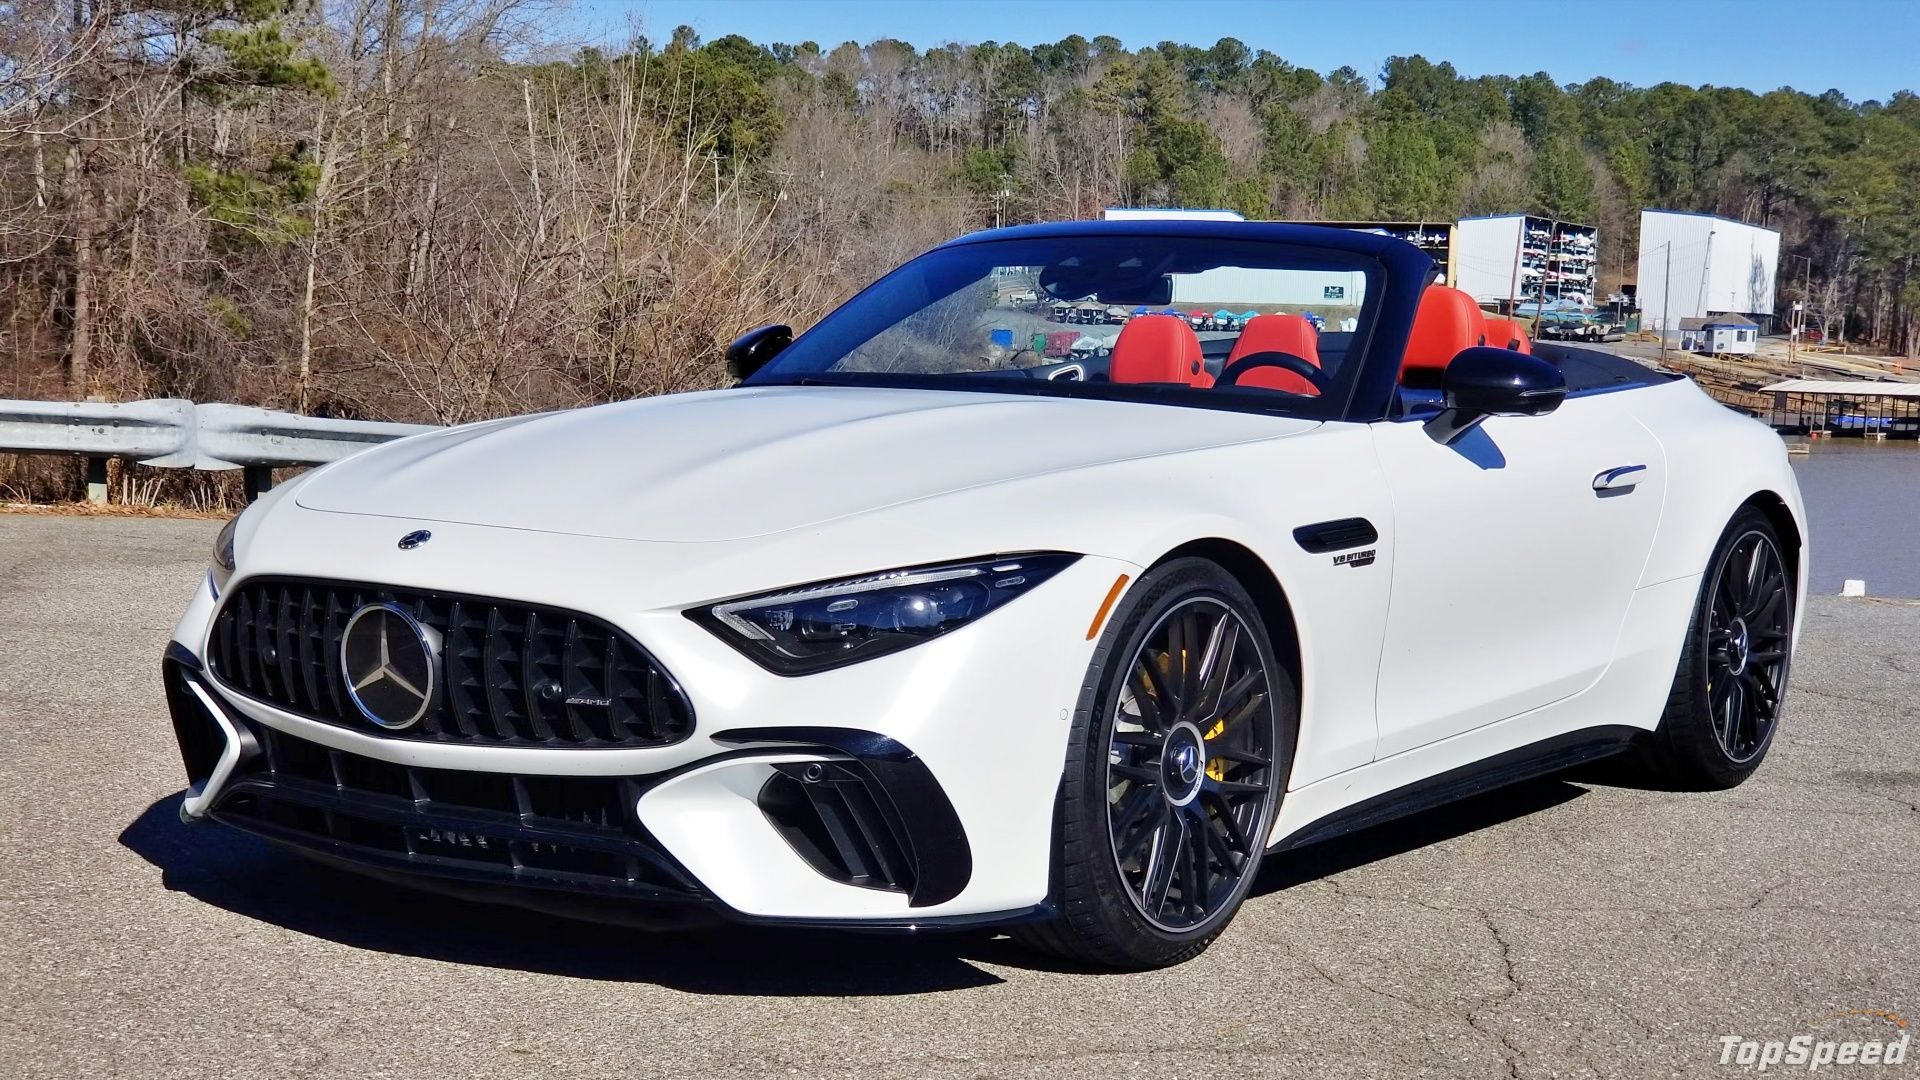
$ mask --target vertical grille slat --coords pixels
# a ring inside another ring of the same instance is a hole
[[[347,717],[349,705],[345,698],[340,667],[339,640],[347,614],[340,602],[337,592],[329,589],[325,594],[324,604],[321,615],[322,655],[325,671],[324,676],[328,694],[327,704],[333,717]]]
[[[684,739],[693,730],[692,710],[673,678],[640,646],[610,625],[588,616],[519,603],[353,583],[288,579],[251,579],[230,587],[216,616],[208,651],[213,673],[230,688],[297,715],[385,737],[421,741],[533,747],[640,747],[666,745]],[[368,603],[394,603],[410,611],[442,638],[440,699],[414,728],[390,732],[370,724],[349,699],[340,654],[341,637],[352,614]]]
[[[468,620],[469,616],[465,604],[458,599],[451,603],[444,639],[443,674],[446,680],[447,692],[446,707],[462,739],[473,740],[479,731],[473,717],[477,707],[472,696],[472,689],[476,682],[471,668]]]
[[[581,644],[578,619],[570,618],[566,622],[565,634],[560,654],[559,678],[562,688],[562,707],[569,727],[577,738],[584,740],[596,737],[596,733],[589,726],[582,708],[570,703],[575,696],[583,696],[582,680],[578,662],[578,654]]]
[[[529,611],[522,626],[521,677],[526,715],[535,739],[545,742],[555,739],[555,732],[544,716],[540,691],[544,678],[539,668],[538,661],[541,644],[539,637],[539,621],[536,613]]]
[[[300,601],[293,629],[294,636],[298,643],[298,656],[302,687],[308,712],[318,713],[322,707],[322,692],[320,680],[316,679],[316,663],[318,659],[313,639],[313,619],[312,615],[313,595],[310,587],[302,586],[299,590]]]
[[[293,638],[294,619],[292,612],[292,595],[290,586],[282,585],[278,591],[278,604],[268,609],[273,612],[272,621],[272,637],[280,684],[286,698],[298,704],[300,700],[299,691],[294,679],[296,646]]]

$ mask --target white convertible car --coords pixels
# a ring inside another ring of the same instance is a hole
[[[1142,968],[1191,958],[1220,933],[1248,894],[1265,853],[1326,839],[1482,789],[1626,750],[1643,773],[1676,787],[1727,788],[1758,767],[1778,724],[1807,566],[1802,505],[1780,439],[1678,379],[1605,354],[1543,345],[1434,280],[1428,256],[1389,237],[1278,224],[1114,221],[1001,229],[945,244],[875,283],[796,340],[784,326],[754,331],[728,351],[740,386],[434,431],[371,450],[286,483],[228,525],[167,653],[164,678],[188,779],[182,816],[220,821],[362,873],[533,908],[665,926],[696,918],[868,928],[1004,925],[1023,941],[1091,964]],[[1025,293],[1134,311],[1107,355],[1078,358],[1047,348],[1065,330]],[[1196,332],[1182,310],[1244,311],[1232,331]]]

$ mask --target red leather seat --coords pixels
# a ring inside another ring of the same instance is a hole
[[[1531,354],[1531,342],[1521,324],[1515,320],[1485,314],[1484,319],[1486,343],[1493,346],[1509,348],[1527,354]]]
[[[1261,314],[1249,320],[1236,342],[1227,361],[1228,365],[1246,356],[1262,352],[1281,352],[1300,357],[1317,368],[1322,367],[1317,348],[1318,332],[1304,316],[1285,314]],[[1318,390],[1305,377],[1281,367],[1263,366],[1246,371],[1235,380],[1235,386],[1265,388],[1305,395],[1318,395]]]
[[[1185,319],[1159,315],[1148,315],[1132,319],[1125,324],[1114,344],[1109,366],[1110,378],[1115,383],[1183,383],[1198,388],[1212,387],[1214,379],[1206,369],[1199,339]]]
[[[1468,294],[1450,287],[1435,285],[1426,290],[1419,305],[1402,363],[1401,382],[1408,386],[1438,387],[1442,373],[1454,356],[1464,349],[1485,344],[1486,336],[1483,314]]]

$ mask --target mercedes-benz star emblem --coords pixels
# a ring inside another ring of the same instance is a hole
[[[442,640],[433,628],[420,624],[411,613],[394,603],[376,603],[361,607],[350,617],[341,639],[341,662],[349,697],[368,721],[388,730],[402,730],[416,724],[432,706],[436,696]]]
[[[1183,783],[1192,784],[1198,779],[1199,772],[1198,757],[1196,749],[1190,746],[1181,746],[1177,752],[1176,762],[1179,778]]]
[[[412,550],[428,542],[433,534],[428,530],[415,530],[404,535],[398,542],[398,549],[403,550]]]

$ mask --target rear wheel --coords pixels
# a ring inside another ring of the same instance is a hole
[[[1716,547],[1703,581],[1666,710],[1640,757],[1653,777],[1678,788],[1704,790],[1732,788],[1753,773],[1769,749],[1779,720],[1789,669],[1795,590],[1776,530],[1762,513],[1748,507],[1735,516]]]
[[[1019,930],[1023,943],[1081,962],[1119,968],[1152,968],[1181,962],[1204,950],[1236,913],[1256,873],[1290,768],[1297,722],[1293,682],[1276,660],[1256,607],[1241,585],[1216,563],[1184,558],[1147,573],[1110,624],[1094,657],[1072,732],[1063,781],[1055,856],[1055,890],[1063,909],[1059,919]]]

